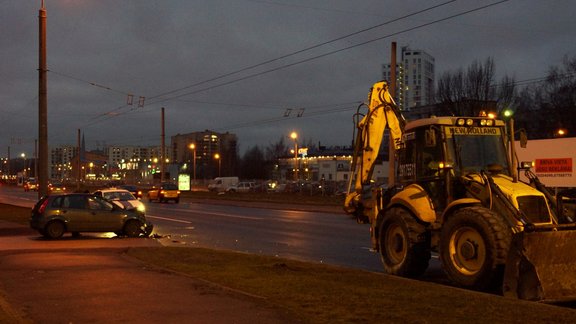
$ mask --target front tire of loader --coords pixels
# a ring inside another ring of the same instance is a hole
[[[449,278],[455,283],[463,287],[484,291],[498,291],[501,287],[506,260],[511,240],[511,233],[503,219],[491,210],[477,206],[463,208],[455,212],[446,222],[441,230],[440,245],[440,257],[444,270]]]
[[[386,273],[406,277],[414,278],[422,275],[428,267],[431,256],[425,225],[421,224],[407,211],[401,208],[391,208],[385,214],[380,229],[379,245],[382,262]]]

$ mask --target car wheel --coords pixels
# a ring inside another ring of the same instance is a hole
[[[179,202],[179,198],[175,198],[177,199],[174,199],[174,201],[177,205]]]
[[[124,234],[128,237],[133,237],[131,238],[138,237],[141,233],[141,227],[140,222],[139,222],[135,220],[129,220],[124,226],[124,231],[123,229]]]
[[[65,226],[63,222],[59,221],[52,221],[46,225],[44,232],[45,232],[45,236],[51,239],[56,239],[61,238],[65,231]]]

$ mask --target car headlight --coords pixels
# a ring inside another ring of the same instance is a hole
[[[143,213],[145,212],[145,206],[142,204],[140,204],[137,208],[137,210]]]

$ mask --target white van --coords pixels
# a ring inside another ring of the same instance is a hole
[[[239,182],[239,178],[237,177],[216,177],[208,186],[208,190],[212,192],[227,192],[236,188],[237,188]]]

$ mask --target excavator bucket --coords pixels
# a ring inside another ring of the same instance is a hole
[[[503,288],[503,296],[528,300],[547,302],[576,301],[576,230],[553,230],[541,232],[521,232],[514,235],[508,257],[504,275]]]

